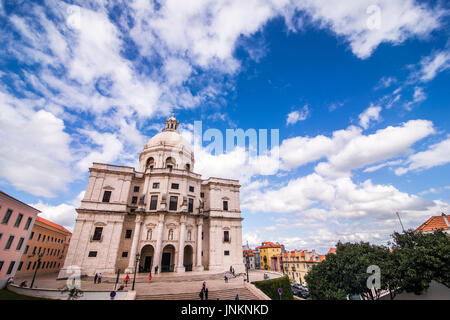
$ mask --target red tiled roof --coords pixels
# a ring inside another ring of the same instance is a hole
[[[325,261],[326,256],[324,255],[319,255],[319,260],[321,263],[324,259]]]
[[[338,249],[334,248],[330,248],[330,249],[327,254],[334,253],[336,253],[336,250]]]
[[[61,231],[71,234],[71,232],[65,228],[60,225],[59,225],[48,220],[38,216],[37,218],[36,216],[36,221],[42,222],[42,223],[60,230]]]
[[[247,256],[252,256],[254,255],[254,251],[256,250],[251,250],[252,249],[248,250],[244,250],[243,253],[244,257],[247,253],[249,255]]]
[[[282,248],[282,246],[278,244],[276,244],[272,242],[264,242],[263,241],[262,246],[256,247],[260,249],[263,248]]]
[[[444,216],[432,216],[424,223],[415,230],[415,232],[422,232],[438,230],[438,229],[445,230],[449,230],[449,228],[446,223],[444,219]],[[450,218],[446,216],[447,221],[450,223]]]

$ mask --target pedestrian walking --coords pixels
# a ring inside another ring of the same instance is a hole
[[[97,282],[98,276],[97,272],[94,277],[94,284],[98,283]]]
[[[235,300],[239,300],[239,298],[238,293],[235,298]]]
[[[202,288],[203,292],[206,288],[206,281],[203,281]]]
[[[228,283],[228,276],[226,273],[224,277],[225,283]]]
[[[151,281],[152,280],[152,276],[150,272],[149,277],[149,281]]]
[[[112,301],[115,297],[116,295],[116,293],[114,290],[110,292],[110,297]]]
[[[128,274],[127,274],[125,278],[125,286],[127,287],[128,282],[130,278]]]
[[[199,294],[200,299],[203,300],[204,298],[204,290],[202,289]]]
[[[98,283],[101,283],[102,279],[102,273],[99,273],[98,278]]]
[[[158,266],[155,266],[155,274],[159,273],[158,272]]]
[[[205,288],[204,293],[205,296],[205,300],[208,300],[208,288]]]

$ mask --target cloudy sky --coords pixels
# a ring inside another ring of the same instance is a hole
[[[339,240],[384,243],[393,231],[401,231],[395,212],[399,212],[406,228],[415,228],[431,216],[448,211],[450,204],[450,143],[449,70],[450,66],[449,5],[444,1],[382,0],[288,0],[166,1],[146,0],[124,1],[35,1],[1,0],[0,8],[0,189],[42,210],[43,216],[71,229],[88,180],[88,169],[93,161],[136,166],[139,153],[148,139],[161,130],[164,120],[173,112],[182,124],[181,133],[192,142],[194,120],[202,120],[204,131],[211,127],[225,133],[227,129],[279,129],[279,145],[264,156],[249,161],[249,148],[236,148],[221,154],[206,149],[196,153],[196,171],[204,175],[240,179],[244,239],[251,245],[270,240],[284,243],[288,249],[314,249],[324,253]]]

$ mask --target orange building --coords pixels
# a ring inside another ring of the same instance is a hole
[[[20,262],[16,272],[16,276],[28,275],[34,273],[38,265],[38,257],[41,256],[41,263],[39,268],[39,272],[58,272],[63,265],[68,248],[71,236],[71,232],[59,225],[38,216],[35,222],[25,248]]]

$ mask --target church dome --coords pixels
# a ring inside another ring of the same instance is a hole
[[[143,151],[140,156],[140,163],[141,171],[144,171],[148,168],[163,168],[170,167],[178,169],[192,170],[194,163],[194,156],[191,148],[188,142],[181,135],[178,131],[178,127],[179,123],[173,115],[165,121],[165,129],[151,138],[145,145]]]
[[[164,146],[181,148],[182,146],[187,152],[192,152],[189,144],[181,135],[178,131],[162,131],[151,138],[144,146],[144,150],[154,147]]]

